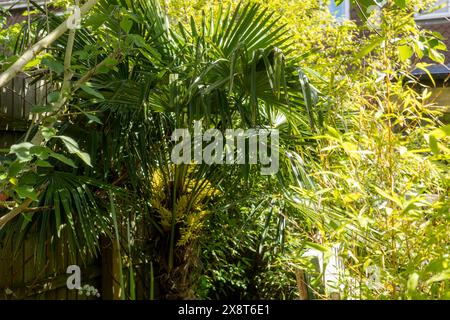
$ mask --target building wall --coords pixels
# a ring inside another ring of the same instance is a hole
[[[434,19],[424,20],[418,21],[418,24],[424,28],[433,31],[439,32],[445,39],[444,38],[444,42],[446,45],[448,50],[445,52],[446,60],[446,64],[450,64],[450,20],[448,20],[444,18],[440,18],[438,19]]]
[[[423,20],[417,20],[417,24],[423,28],[433,31],[439,32],[444,38],[443,42],[446,44],[448,50],[444,54],[446,58],[445,64],[450,64],[450,17],[448,18],[439,18]],[[358,14],[358,7],[352,6],[350,10],[350,19],[360,21]]]
[[[26,19],[26,18],[23,14],[26,9],[26,1],[22,1],[25,3],[23,4],[19,4],[19,3],[14,5],[17,1],[18,0],[13,1],[9,0],[0,0],[0,4],[3,8],[8,9],[12,7],[11,14],[8,18],[8,23],[6,24],[11,25],[20,22]]]
[[[9,10],[11,15],[8,17],[7,24],[10,25],[26,20],[28,18],[22,14],[28,9],[28,5],[27,0],[0,0],[0,6],[4,9]],[[46,2],[49,8],[51,6],[52,0],[34,0],[36,4],[44,6]],[[32,4],[30,4],[31,11],[34,8]]]

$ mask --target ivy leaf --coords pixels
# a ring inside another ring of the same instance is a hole
[[[79,151],[81,152],[76,152],[76,155],[84,162],[89,166],[92,167],[90,156],[88,153],[83,152]]]
[[[39,58],[35,58],[37,59],[34,59],[29,62],[24,66],[24,70],[28,70],[33,68],[37,66],[41,63],[41,59]]]
[[[72,138],[65,136],[55,136],[55,138],[58,138],[62,140],[68,150],[70,154],[76,154],[81,160],[87,164],[87,165],[92,167],[90,158],[89,154],[86,153],[81,151],[77,142]]]
[[[14,188],[14,190],[22,200],[23,199],[29,198],[35,201],[37,201],[37,194],[32,186],[18,186]]]
[[[57,132],[55,128],[51,127],[43,127],[41,130],[41,132],[45,140],[48,141],[55,136]]]
[[[126,32],[124,33],[129,33],[133,25],[133,21],[127,17],[124,17],[120,23],[120,27]]]
[[[8,177],[14,177],[18,176],[21,171],[22,171],[26,164],[22,162],[18,161],[13,161],[9,167],[8,173]]]
[[[36,161],[36,166],[40,167],[49,168],[53,167],[50,163],[44,160],[40,160]]]
[[[80,151],[79,148],[78,144],[74,139],[67,136],[56,136],[53,138],[58,138],[63,141],[70,154],[76,153]]]
[[[133,34],[129,35],[129,37],[134,44],[138,47],[146,47],[146,43],[145,39],[141,36],[136,34]]]
[[[60,98],[60,93],[57,91],[55,91],[48,94],[47,99],[48,103],[53,103],[57,102]]]
[[[57,74],[61,74],[64,72],[64,68],[63,64],[55,60],[54,58],[47,57],[43,59],[42,60],[42,64],[46,66],[51,70]]]
[[[40,160],[44,160],[48,159],[48,158],[52,152],[49,148],[42,146],[32,146],[34,147],[30,148],[30,153],[33,155],[37,156]]]
[[[24,142],[22,143],[13,145],[10,149],[10,154],[16,154],[17,157],[20,162],[25,162],[31,160],[32,157],[30,153],[30,148],[34,146],[34,145],[28,142]]]

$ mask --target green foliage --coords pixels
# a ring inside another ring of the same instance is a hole
[[[444,46],[439,35],[416,27],[412,10],[427,8],[431,1],[387,1],[378,15],[366,11],[375,1],[358,0],[362,22],[337,21],[320,1],[257,0],[241,3],[234,1],[167,1],[162,8],[159,1],[101,1],[96,11],[83,18],[83,28],[73,33],[73,51],[68,51],[71,36],[63,36],[27,65],[27,71],[51,85],[52,92],[32,108],[33,120],[25,137],[5,152],[0,165],[0,200],[11,199],[2,214],[30,198],[36,211],[24,212],[0,231],[0,236],[19,245],[32,227],[39,231],[38,254],[44,260],[47,235],[52,235],[52,244],[65,236],[72,254],[97,255],[100,237],[108,237],[119,248],[122,298],[136,299],[136,281],[143,281],[150,298],[186,298],[295,299],[298,294],[298,270],[307,272],[310,297],[329,299],[337,291],[342,298],[407,299],[449,299],[449,128],[439,120],[441,115],[430,102],[430,91],[415,80],[409,71],[428,66],[418,60],[425,57],[442,63]],[[171,135],[174,129],[190,127],[193,120],[202,120],[206,129],[267,127],[280,129],[280,172],[275,176],[261,178],[257,166],[179,166],[170,163]],[[23,25],[20,33],[17,26],[0,31],[0,39],[15,40],[17,45],[8,47],[19,55],[31,43],[63,22],[62,16],[42,15]],[[330,289],[323,269],[332,259],[334,247],[343,266],[337,285]],[[325,262],[320,267],[307,255],[312,252]],[[12,62],[12,54],[1,61],[3,69]],[[374,281],[370,270],[380,270]]]
[[[295,267],[288,265],[288,258],[293,259],[300,248],[301,236],[293,241],[286,241],[286,237],[292,236],[286,225],[285,211],[281,202],[277,201],[275,194],[271,195],[267,189],[263,193],[264,181],[260,181],[249,188],[244,186],[234,191],[233,195],[236,205],[231,206],[223,213],[217,212],[209,218],[201,243],[201,262],[204,270],[198,281],[198,294],[200,298],[207,299],[295,299],[297,295],[297,288],[295,278]],[[224,204],[229,203],[230,199],[224,198]]]

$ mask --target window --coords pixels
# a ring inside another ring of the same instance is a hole
[[[440,18],[450,17],[450,0],[439,0],[430,8],[431,9],[425,12],[432,11],[428,13],[420,13],[416,14],[416,19],[419,20],[431,19]]]
[[[350,17],[350,7],[349,0],[344,0],[341,4],[337,5],[336,4],[335,0],[330,0],[329,7],[330,12],[337,18],[340,19],[349,19]]]

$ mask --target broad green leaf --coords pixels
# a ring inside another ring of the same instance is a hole
[[[40,160],[36,161],[36,166],[40,167],[49,168],[53,167],[50,163],[44,160]]]
[[[60,98],[60,92],[56,91],[55,91],[48,94],[47,99],[48,103],[52,103],[57,102]]]
[[[334,128],[330,126],[327,126],[327,129],[330,134],[335,138],[339,139],[340,141],[341,137],[341,134]]]
[[[437,140],[435,136],[431,135],[429,137],[429,145],[431,150],[435,155],[439,154],[439,148]]]
[[[89,111],[88,112],[84,111],[81,107],[78,107],[76,106],[77,109],[86,116],[89,120],[88,124],[94,122],[99,124],[103,124],[101,120],[95,115],[95,112]]]
[[[96,97],[102,100],[104,100],[105,99],[103,95],[101,93],[94,89],[86,85],[82,85],[81,88],[84,91],[88,94]]]
[[[95,12],[95,13],[91,15],[86,19],[84,23],[86,26],[90,26],[92,30],[95,30],[99,28],[108,18],[108,14],[97,12]]]
[[[129,37],[134,44],[135,45],[138,47],[147,47],[145,39],[141,36],[136,34],[133,34],[129,35]]]
[[[8,177],[14,177],[18,176],[20,172],[24,169],[26,164],[17,160],[17,161],[12,162],[10,166],[9,167],[8,173]]]
[[[116,59],[111,57],[109,57],[104,60],[104,64],[109,68],[111,68],[117,65],[120,62]]]
[[[399,52],[399,56],[401,61],[405,61],[409,59],[414,53],[413,49],[410,46],[406,45],[402,45],[398,47]]]
[[[80,152],[78,144],[73,138],[66,136],[56,136],[53,138],[58,138],[61,140],[62,140],[69,152],[70,153],[75,153]]]
[[[129,33],[133,25],[133,20],[129,19],[126,15],[121,21],[120,24],[120,26],[125,33]]]
[[[41,130],[41,132],[45,140],[48,141],[52,138],[57,134],[57,130],[55,128],[51,127],[42,127]]]
[[[36,106],[32,107],[31,112],[34,113],[41,113],[52,112],[54,110],[52,106],[48,105],[44,105],[46,106]]]
[[[89,166],[92,167],[90,156],[88,153],[82,152],[76,152],[76,155],[85,163]]]
[[[40,58],[36,58],[30,61],[24,66],[24,70],[28,70],[33,68],[37,66],[41,63],[41,59]]]
[[[78,143],[72,138],[65,136],[55,136],[55,138],[58,138],[62,140],[68,150],[70,154],[75,154],[84,162],[89,166],[92,166],[91,163],[89,154],[80,151]]]
[[[31,186],[18,186],[14,188],[14,190],[22,200],[23,199],[29,198],[35,201],[39,199],[37,199],[37,194],[33,187]]]
[[[93,123],[103,124],[101,120],[96,116],[90,113],[85,113],[86,117],[89,119],[89,123],[95,122]]]
[[[23,162],[31,160],[30,148],[34,146],[34,145],[28,142],[24,142],[22,143],[13,145],[10,149],[10,154],[16,154],[17,157],[19,161]]]
[[[429,49],[429,58],[436,62],[440,64],[444,64],[445,62],[445,55],[443,53],[436,51],[438,50],[433,49]]]
[[[51,57],[47,57],[42,59],[42,64],[48,67],[49,69],[58,74],[62,74],[64,71],[64,65],[53,58]]]
[[[37,180],[37,174],[33,172],[27,172],[22,176],[20,177],[19,181],[19,185],[23,185],[22,186],[26,185],[31,186],[36,184]]]
[[[36,156],[41,160],[45,160],[49,157],[52,152],[49,148],[42,146],[32,146],[34,147],[30,148],[30,152],[31,154]]]
[[[73,160],[70,159],[61,154],[60,154],[53,152],[50,156],[74,168],[78,168],[77,167],[73,161]]]

